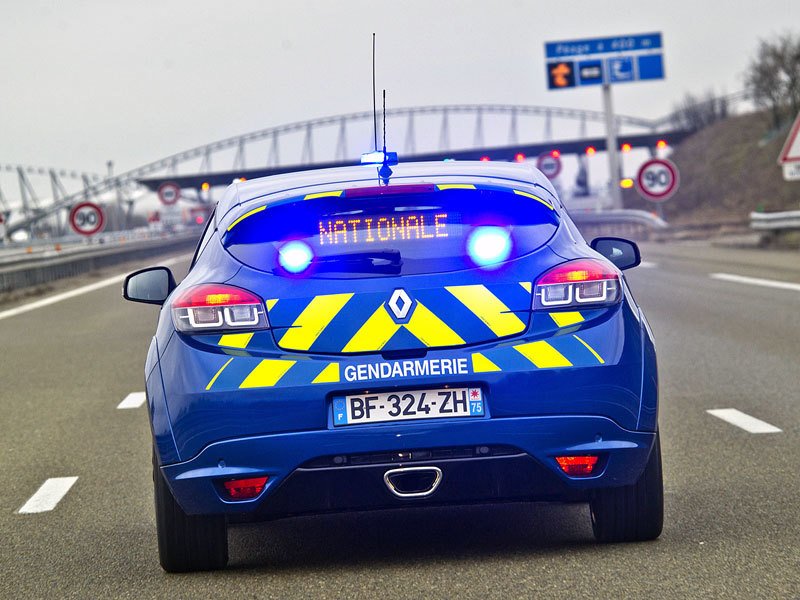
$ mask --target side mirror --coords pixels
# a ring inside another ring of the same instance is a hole
[[[592,240],[591,247],[596,251],[609,260],[620,269],[623,270],[635,267],[641,263],[641,256],[638,246],[633,242],[622,238],[610,237],[599,237]]]
[[[126,277],[123,287],[123,296],[126,300],[151,304],[162,305],[171,292],[175,289],[176,283],[172,272],[167,267],[151,267],[132,273]]]

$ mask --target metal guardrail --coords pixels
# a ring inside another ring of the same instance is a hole
[[[56,258],[40,260],[26,264],[18,264],[0,269],[0,293],[8,292],[22,288],[45,284],[56,280],[89,272],[93,270],[132,260],[144,259],[172,252],[191,249],[195,246],[199,237],[199,231],[178,235],[166,233],[160,238],[121,244],[110,247],[94,246],[82,252]]]
[[[796,211],[789,211],[769,213],[750,212],[750,228],[758,230],[766,230],[775,231],[800,229],[800,210]]]
[[[588,238],[605,235],[613,235],[642,240],[650,238],[651,234],[659,230],[666,230],[669,226],[664,220],[653,214],[643,210],[631,209],[613,209],[602,211],[569,211],[571,217],[583,235]]]

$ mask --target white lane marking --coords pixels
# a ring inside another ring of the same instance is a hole
[[[60,477],[47,479],[32,497],[19,509],[18,513],[25,514],[45,512],[53,510],[73,485],[77,481],[78,477]]]
[[[713,409],[707,410],[708,413],[738,427],[742,428],[750,433],[772,433],[781,432],[782,430],[772,425],[733,408],[725,409]]]
[[[44,298],[40,300],[0,312],[0,320],[12,317],[40,308],[112,285],[122,282],[128,274],[118,275],[84,286],[65,292]],[[187,254],[159,263],[163,266],[169,266],[191,257],[191,254]]]
[[[120,403],[117,407],[117,409],[132,409],[139,408],[145,402],[146,398],[145,392],[134,392],[127,395]]]
[[[640,267],[645,268],[655,268],[659,265],[658,264],[653,262],[647,261],[641,261],[639,265]]]
[[[748,277],[724,273],[713,273],[709,275],[713,279],[759,286],[797,291],[800,291],[800,284],[775,280]]]

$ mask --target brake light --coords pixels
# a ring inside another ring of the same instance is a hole
[[[564,473],[572,477],[583,477],[592,475],[594,469],[598,461],[598,456],[586,455],[584,456],[560,456],[555,459]]]
[[[251,499],[257,497],[264,489],[268,480],[267,476],[250,478],[225,481],[223,485],[230,499],[238,500]]]
[[[221,284],[203,284],[189,288],[176,298],[172,305],[173,319],[177,329],[184,332],[208,332],[214,330],[241,329],[258,329],[267,327],[266,316],[261,299],[251,292],[237,287]]]
[[[557,266],[545,273],[536,283],[535,298],[535,308],[549,309],[591,305],[605,305],[619,302],[621,289],[619,273],[611,264],[595,259],[580,259],[567,262]]]

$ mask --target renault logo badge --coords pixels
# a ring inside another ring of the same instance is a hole
[[[414,303],[406,291],[400,288],[393,291],[393,292],[387,304],[396,321],[401,321],[407,318],[414,304]]]

